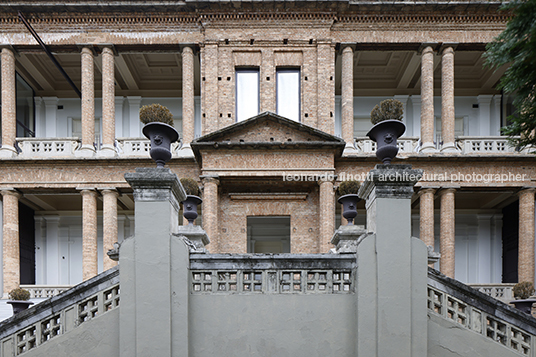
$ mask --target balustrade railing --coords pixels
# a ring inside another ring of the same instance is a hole
[[[120,298],[119,281],[119,268],[115,267],[93,278],[86,281],[63,293],[42,302],[0,323],[0,356],[4,357],[20,355],[39,346],[56,337],[72,330],[84,323],[118,307]]]
[[[487,295],[469,287],[453,279],[444,276],[430,268],[428,276],[428,306],[429,312],[439,315],[465,328],[482,335],[523,355],[532,356],[533,347],[536,340],[536,326],[529,315],[521,312]]]
[[[505,303],[508,303],[514,299],[513,292],[513,288],[515,284],[508,284],[469,284],[469,286],[489,296],[499,300]]]
[[[348,257],[341,255],[303,255],[287,254],[265,255],[246,254],[242,255],[206,254],[202,255],[191,255],[191,293],[196,294],[220,294],[224,293],[253,294],[259,293],[282,294],[294,293],[303,294],[327,294],[350,293],[354,292],[355,257]]]
[[[21,285],[21,288],[28,290],[30,293],[30,299],[50,298],[56,296],[65,291],[70,289],[73,286],[71,285]]]
[[[19,147],[21,151],[19,155],[22,157],[29,158],[62,157],[67,157],[74,156],[74,152],[78,147],[81,141],[77,138],[17,138],[18,147]]]
[[[408,153],[415,152],[418,146],[419,141],[419,137],[402,137],[397,140],[397,145],[399,149],[399,153]],[[376,142],[372,141],[367,137],[356,137],[355,140],[356,149],[360,152],[365,153],[372,153],[376,152]]]

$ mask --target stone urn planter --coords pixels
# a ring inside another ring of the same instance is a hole
[[[169,110],[169,109],[159,104],[153,104],[141,107],[140,109],[140,121],[146,125],[142,128],[142,132],[151,142],[150,156],[157,163],[157,168],[161,168],[170,160],[172,155],[170,150],[171,144],[179,139],[178,131],[172,126],[173,122],[173,116]]]
[[[27,289],[17,288],[10,291],[8,295],[11,300],[10,300],[5,303],[12,305],[14,315],[17,314],[27,309],[34,302],[29,301],[30,297],[30,293]]]
[[[199,187],[197,183],[194,179],[190,178],[181,178],[180,181],[187,195],[185,200],[182,202],[183,206],[183,215],[188,221],[190,226],[193,226],[195,220],[198,216],[197,207],[202,203],[202,199],[199,196],[200,192]]]
[[[142,130],[143,134],[151,141],[150,157],[156,162],[158,168],[164,167],[166,162],[170,160],[172,155],[170,149],[172,143],[178,140],[179,136],[175,128],[167,124],[158,122],[152,122],[145,125]]]
[[[348,221],[348,225],[353,225],[354,220],[357,215],[357,203],[361,200],[357,194],[349,194],[341,196],[338,200],[338,204],[339,203],[343,205],[343,211],[342,216]]]
[[[536,302],[536,298],[527,298],[529,299],[524,299],[514,300],[510,302],[512,304],[519,310],[526,313],[530,315],[531,314],[532,306]]]
[[[397,139],[404,134],[406,127],[402,122],[403,108],[402,102],[394,99],[388,99],[383,101],[372,110],[371,115],[371,121],[374,125],[367,134],[370,139],[377,143],[376,157],[384,164],[390,164],[393,158],[395,158],[398,152]]]
[[[195,220],[198,216],[197,207],[202,203],[202,199],[200,197],[193,195],[187,195],[187,199],[181,203],[183,203],[183,216],[188,220],[189,224],[189,225],[193,225]]]
[[[402,136],[406,129],[404,123],[398,120],[385,120],[373,126],[367,134],[370,139],[377,143],[376,157],[384,164],[390,164],[393,158],[395,158],[398,152],[397,139]]]
[[[5,303],[12,305],[13,313],[14,315],[19,313],[27,309],[28,309],[29,306],[34,304],[34,303],[30,301],[18,300],[10,300]]]
[[[528,314],[531,314],[532,306],[536,301],[536,297],[532,296],[535,291],[533,282],[525,281],[524,282],[520,282],[516,284],[513,288],[513,294],[516,300],[509,302],[514,305],[519,310]]]

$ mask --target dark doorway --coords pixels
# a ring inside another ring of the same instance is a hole
[[[290,253],[290,216],[256,216],[247,218],[248,246],[248,253]]]
[[[502,211],[503,217],[502,240],[502,260],[503,270],[502,283],[518,283],[518,259],[519,227],[519,202],[517,201],[505,207]]]
[[[35,233],[34,210],[19,202],[19,236],[20,258],[20,283],[24,284],[35,285]]]

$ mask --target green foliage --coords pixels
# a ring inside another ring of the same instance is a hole
[[[534,286],[532,282],[524,281],[526,282],[521,282],[516,284],[513,288],[513,293],[515,298],[518,299],[526,299],[533,295],[535,291]]]
[[[18,288],[11,290],[8,294],[9,298],[13,300],[25,301],[30,299],[30,293],[28,290],[20,288]]]
[[[371,122],[375,125],[382,121],[389,120],[402,120],[403,112],[403,105],[401,101],[394,99],[386,99],[379,104],[375,106],[371,113]]]
[[[484,54],[487,65],[496,68],[510,64],[501,80],[497,89],[503,90],[507,94],[514,94],[515,98],[513,104],[516,109],[516,113],[508,117],[511,124],[502,129],[502,133],[509,136],[512,143],[520,148],[536,144],[536,20],[536,0],[513,0],[501,8],[502,11],[512,12],[513,16],[509,21],[504,31],[492,42],[487,45],[487,50]],[[513,138],[513,136],[520,136],[520,138]]]
[[[194,179],[190,178],[181,178],[180,181],[187,195],[190,195],[199,196],[199,188],[197,183]]]
[[[139,113],[140,121],[145,124],[152,122],[161,122],[173,126],[173,116],[167,107],[154,103],[156,104],[146,105],[141,107]]]
[[[339,185],[337,191],[340,197],[348,194],[357,194],[359,190],[360,186],[360,182],[356,180],[348,180],[346,181],[342,181]]]

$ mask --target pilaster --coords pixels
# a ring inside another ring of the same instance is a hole
[[[185,199],[186,195],[176,175],[166,168],[138,168],[135,173],[125,173],[125,179],[134,189],[136,225],[135,235],[122,243],[120,250],[121,281],[120,338],[120,356],[126,357],[135,356],[189,356],[188,331],[189,287],[188,283],[189,251],[184,241],[172,234],[178,224],[179,203]]]
[[[427,352],[427,248],[420,239],[411,237],[411,199],[414,185],[422,176],[422,170],[411,169],[411,165],[377,165],[370,173],[358,192],[361,198],[366,199],[368,236],[360,239],[357,249],[357,276],[356,280],[358,337],[356,344],[356,356],[426,356]]]

